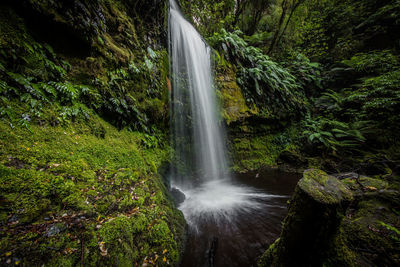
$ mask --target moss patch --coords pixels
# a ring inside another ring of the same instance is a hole
[[[236,76],[232,68],[225,68],[224,72],[219,74],[216,79],[217,80],[218,88],[220,89],[219,94],[220,99],[222,103],[222,116],[228,125],[233,122],[239,121],[244,119],[250,116],[257,113],[257,107],[250,108],[248,107],[244,98],[241,90],[238,85],[236,81]]]
[[[264,167],[277,167],[279,155],[285,150],[295,150],[296,148],[293,142],[297,129],[294,127],[290,127],[283,131],[276,131],[266,126],[259,125],[256,127],[245,124],[234,125],[230,130],[230,149],[231,157],[233,160],[233,170],[236,172],[244,172],[253,170],[257,170]]]
[[[349,202],[352,198],[352,194],[350,190],[341,182],[337,179],[331,176],[329,176],[324,172],[320,170],[316,169],[309,169],[304,172],[303,177],[299,182],[298,185],[303,191],[309,194],[316,200],[322,203],[327,204],[335,204],[339,203],[344,200]]]
[[[1,222],[5,230],[2,234],[0,249],[4,252],[11,252],[12,256],[0,256],[3,263],[11,257],[17,257],[23,262],[32,264],[47,263],[52,265],[66,260],[74,265],[80,262],[83,254],[85,264],[94,265],[100,262],[114,263],[116,258],[120,263],[154,261],[158,254],[158,264],[165,265],[178,262],[181,243],[177,237],[182,236],[184,224],[182,215],[175,210],[157,173],[158,166],[169,157],[169,147],[164,145],[155,145],[150,148],[146,144],[147,136],[140,132],[119,131],[96,116],[85,122],[56,127],[32,125],[30,130],[19,127],[11,128],[5,121],[0,121],[0,185],[2,196]],[[91,126],[97,124],[103,128],[104,138],[92,134]],[[104,247],[107,253],[102,252],[100,247]]]

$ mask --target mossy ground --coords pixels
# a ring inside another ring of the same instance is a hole
[[[20,262],[25,265],[45,263],[50,266],[71,266],[82,262],[89,266],[116,264],[120,266],[130,266],[146,262],[162,265],[175,264],[178,260],[181,243],[176,238],[183,234],[184,223],[182,215],[176,210],[168,197],[157,171],[161,164],[169,158],[169,148],[160,136],[159,142],[149,142],[149,138],[146,134],[124,130],[120,131],[94,114],[88,119],[57,126],[43,125],[31,125],[29,129],[18,126],[11,128],[9,122],[4,119],[0,121],[0,184],[2,206],[0,215],[2,228],[0,248],[2,264]],[[102,136],[97,135],[98,130],[102,132]]]
[[[166,76],[168,72],[168,55],[158,39],[149,36],[159,36],[164,22],[161,15],[155,19],[136,15],[146,8],[146,2],[137,2],[132,6],[126,1],[75,1],[74,6],[62,1],[41,1],[27,0],[13,3],[2,3],[0,10],[0,216],[0,265],[49,266],[91,266],[173,265],[178,262],[182,244],[184,221],[182,214],[176,210],[158,173],[160,166],[169,160],[170,150],[166,122],[168,118],[168,90]],[[162,0],[154,8],[160,13],[165,7]]]

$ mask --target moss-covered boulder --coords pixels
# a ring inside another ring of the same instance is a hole
[[[344,214],[345,208],[352,199],[352,194],[350,190],[336,178],[328,175],[323,171],[315,169],[305,170],[302,180],[299,181],[289,205],[289,213],[285,219],[281,235],[279,239],[275,241],[260,259],[259,266],[345,266],[351,265],[353,254],[343,245],[343,241],[340,235],[338,235],[339,226]]]
[[[398,266],[400,262],[400,218],[399,214],[400,196],[398,178],[391,176],[390,181],[377,177],[371,177],[361,176],[355,173],[336,174],[336,176],[344,179],[340,181],[322,171],[314,169],[305,171],[304,176],[299,182],[289,206],[289,215],[285,218],[281,236],[269,248],[260,259],[259,266]]]

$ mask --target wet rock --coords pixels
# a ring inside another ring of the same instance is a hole
[[[333,175],[340,180],[346,179],[348,178],[353,179],[357,179],[359,178],[359,174],[358,174],[354,172],[347,172],[343,173],[340,173]]]
[[[336,178],[328,175],[324,171],[313,169],[304,171],[303,178],[299,181],[289,205],[289,213],[285,219],[281,235],[279,239],[275,241],[261,258],[259,262],[260,266],[348,266],[352,258],[348,255],[348,251],[344,251],[343,241],[338,237],[337,232],[347,206],[352,199],[352,193],[345,185]]]
[[[364,176],[360,176],[359,178],[354,178],[352,177],[343,179],[342,182],[348,186],[352,191],[353,189],[353,194],[357,195],[358,196],[363,196],[365,192],[383,192],[388,188],[389,184],[388,182],[380,179],[377,179]]]
[[[54,236],[60,233],[64,230],[64,225],[59,224],[56,224],[52,225],[48,227],[47,228],[45,234],[46,237],[49,237]]]
[[[186,198],[185,194],[180,190],[174,187],[172,187],[170,191],[171,194],[174,200],[174,202],[177,206],[178,205],[184,202]]]
[[[277,160],[279,165],[286,164],[288,164],[294,167],[299,168],[306,165],[307,163],[307,161],[302,155],[295,151],[287,150],[283,150],[279,155]]]
[[[218,237],[213,237],[210,243],[209,249],[207,253],[208,262],[208,266],[211,267],[213,267],[215,262],[215,258],[218,245]]]

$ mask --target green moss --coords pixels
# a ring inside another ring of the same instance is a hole
[[[348,211],[347,215],[341,226],[341,230],[346,239],[346,243],[350,246],[357,255],[357,261],[362,263],[366,257],[375,264],[394,265],[400,261],[398,241],[395,239],[391,238],[392,233],[380,223],[384,222],[390,225],[396,225],[398,222],[398,217],[394,211],[395,202],[389,201],[379,197],[377,198],[371,198],[363,199],[356,204],[353,209]],[[375,253],[368,253],[372,251]]]
[[[279,244],[280,238],[279,238],[275,240],[264,253],[260,258],[258,261],[257,265],[261,267],[262,266],[269,266],[270,264],[277,255],[276,256],[277,250],[277,245]]]
[[[225,72],[220,74],[217,78],[217,83],[220,90],[219,93],[219,97],[222,104],[222,116],[228,125],[233,122],[239,121],[244,119],[248,117],[252,114],[257,114],[257,107],[249,108],[246,103],[241,90],[236,82],[236,76],[231,68],[227,68]]]
[[[76,240],[71,243],[69,235],[78,236],[78,240],[85,243],[85,261],[90,267],[99,262],[112,262],[115,257],[124,265],[134,261],[141,265],[146,257],[154,260],[156,254],[161,256],[163,250],[167,249],[168,253],[164,255],[169,263],[177,263],[180,254],[181,244],[180,238],[183,234],[184,223],[182,215],[173,208],[172,202],[167,198],[165,189],[156,172],[160,165],[169,158],[168,141],[158,137],[164,143],[161,149],[160,145],[149,146],[142,142],[148,136],[140,132],[120,131],[93,114],[87,123],[83,121],[55,127],[32,124],[31,131],[20,127],[11,128],[5,120],[0,120],[0,188],[5,204],[1,211],[1,219],[6,222],[7,234],[2,236],[1,251],[11,251],[24,262],[56,264],[76,264],[81,259],[81,249]],[[44,245],[49,241],[45,234],[56,219],[67,227],[54,238],[61,241]],[[105,133],[104,138],[92,134],[91,125],[101,125]],[[100,256],[99,242],[104,242],[108,252],[107,256]],[[49,246],[57,247],[61,252],[53,254]],[[25,236],[35,230],[36,236]],[[70,257],[65,257],[64,251]]]
[[[299,182],[298,185],[302,190],[311,196],[316,200],[322,203],[327,204],[336,204],[342,202],[343,200],[348,201],[352,200],[352,194],[350,190],[342,183],[337,179],[331,176],[329,176],[324,172],[320,170],[316,169],[309,169],[304,172],[303,177]]]
[[[349,178],[343,179],[342,182],[349,186],[352,190],[362,189],[366,189],[372,191],[387,189],[389,187],[389,183],[388,182],[381,179],[366,177],[363,176],[358,179],[358,183],[355,179]],[[360,184],[364,187],[365,188],[361,188]]]
[[[272,167],[277,167],[277,160],[282,151],[291,149],[294,150],[296,149],[293,142],[297,129],[294,127],[290,127],[283,131],[277,132],[261,125],[256,126],[247,124],[241,124],[231,133],[232,139],[230,142],[230,150],[234,165],[233,170],[237,172],[243,172],[251,170],[256,170],[267,166]]]

